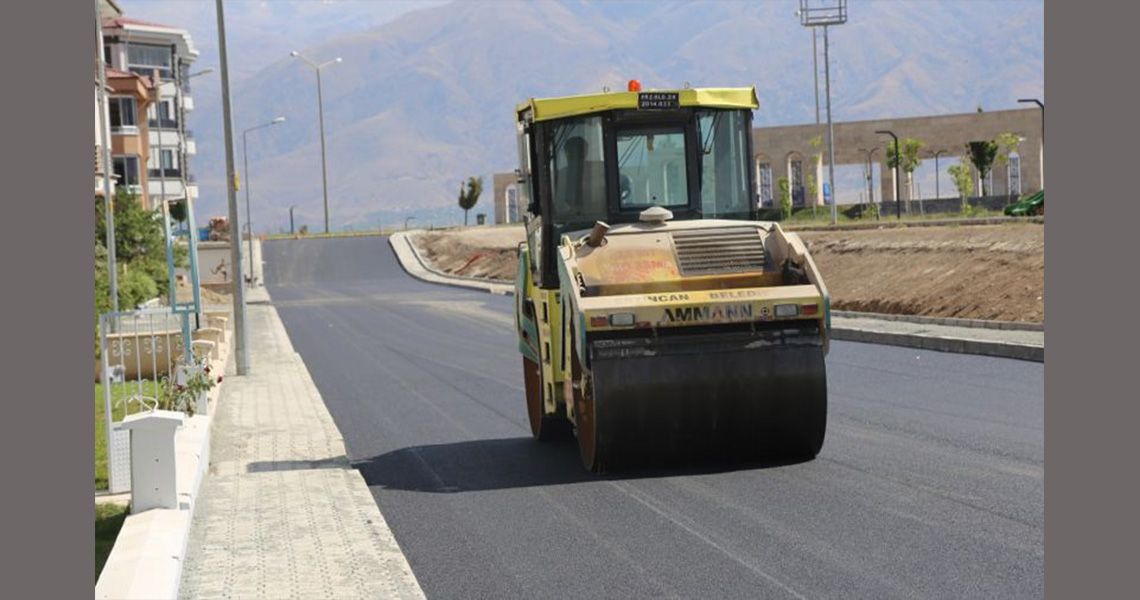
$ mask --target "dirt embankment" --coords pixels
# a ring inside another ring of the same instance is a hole
[[[451,274],[505,281],[514,281],[517,268],[517,246],[525,237],[525,231],[520,227],[458,230],[443,232],[428,232],[414,238],[421,255],[437,269]]]
[[[1035,224],[896,228],[876,230],[801,233],[832,295],[832,305],[834,309],[882,313],[1035,322],[1044,322],[1044,226]]]
[[[1037,224],[1012,224],[897,228],[851,231],[823,231],[801,232],[832,296],[833,309],[896,314],[1035,322],[1044,322],[1044,226]],[[430,233],[419,236],[418,243],[421,253],[441,271],[468,276],[513,280],[516,268],[516,245],[525,238],[521,227],[501,227]]]

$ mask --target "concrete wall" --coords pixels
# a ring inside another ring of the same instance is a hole
[[[967,142],[995,139],[1000,133],[1011,132],[1025,138],[1019,148],[1023,194],[1036,192],[1042,188],[1042,141],[1041,114],[1037,108],[972,113],[834,123],[836,165],[865,165],[868,151],[877,147],[872,159],[880,165],[880,193],[877,197],[889,202],[895,199],[893,170],[886,165],[886,153],[892,138],[874,132],[878,130],[892,130],[900,139],[917,138],[926,142],[919,156],[925,161],[932,160],[935,151],[944,150],[940,158],[947,159],[964,156]],[[774,195],[778,198],[777,181],[781,176],[790,178],[791,160],[803,159],[805,173],[810,172],[811,155],[823,154],[816,181],[825,181],[827,177],[827,128],[825,123],[756,128],[752,131],[756,164],[771,163]],[[1004,167],[994,166],[992,195],[1008,193]],[[908,200],[905,173],[900,173],[901,198]],[[808,198],[807,205],[822,204],[822,185],[818,185],[820,192],[815,199]],[[942,197],[957,196],[952,186],[942,190]],[[823,143],[817,149],[812,147],[811,139],[821,135]],[[938,167],[945,174],[947,160]]]

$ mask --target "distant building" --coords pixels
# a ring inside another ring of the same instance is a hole
[[[150,200],[147,206],[159,206],[163,200],[171,200],[185,197],[196,198],[199,192],[188,167],[188,159],[197,153],[192,135],[185,127],[186,113],[193,109],[189,80],[189,67],[200,55],[186,29],[126,18],[120,15],[103,21],[103,58],[109,67],[145,78],[151,85],[153,96],[147,105],[145,123],[137,123],[136,127],[144,128],[149,153],[141,154],[137,179]],[[127,175],[131,175],[128,155],[122,155],[123,167]]]
[[[116,184],[112,178],[110,182],[104,181],[110,174],[109,166],[105,162],[105,149],[109,148],[111,137],[109,121],[109,107],[101,103],[106,94],[110,92],[109,88],[100,89],[100,80],[98,71],[99,63],[102,59],[102,51],[103,43],[102,32],[100,27],[97,49],[94,55],[96,72],[94,73],[95,91],[94,105],[95,109],[95,196],[100,197],[106,193],[106,183],[110,184],[112,195]],[[110,20],[122,16],[122,11],[114,0],[100,0],[97,7],[100,21]]]

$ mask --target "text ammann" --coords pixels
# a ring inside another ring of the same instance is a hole
[[[663,317],[659,319],[661,323],[728,322],[750,320],[753,314],[753,308],[750,303],[710,306],[691,306],[672,308],[665,308]]]

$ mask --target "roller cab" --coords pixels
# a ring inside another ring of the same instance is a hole
[[[519,272],[516,281],[516,319],[531,430],[539,441],[575,436],[585,468],[598,471],[642,461],[712,450],[750,459],[769,454],[812,459],[822,447],[826,422],[826,379],[824,359],[828,346],[829,297],[819,273],[801,240],[775,223],[757,221],[751,162],[751,113],[757,104],[751,87],[615,93],[529,101],[518,106],[519,191],[527,206],[527,241],[519,247]]]

